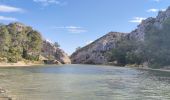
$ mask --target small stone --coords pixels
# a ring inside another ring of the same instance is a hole
[[[0,93],[5,93],[7,92],[3,89],[0,89]]]

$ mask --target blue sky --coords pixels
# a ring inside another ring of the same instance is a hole
[[[155,17],[159,10],[165,10],[170,4],[170,0],[0,0],[0,22],[6,24],[17,21],[33,27],[35,29],[42,33],[43,39],[47,39],[53,42],[58,42],[61,46],[61,48],[65,50],[68,54],[70,54],[75,51],[75,48],[84,46],[89,43],[111,31],[124,32],[129,32],[136,28],[140,21],[148,17]]]

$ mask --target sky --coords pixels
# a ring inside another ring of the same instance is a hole
[[[170,0],[0,0],[0,23],[7,24],[13,22],[20,22],[26,25],[31,26],[36,30],[37,30],[42,34],[43,38],[49,41],[54,42],[58,42],[61,48],[65,50],[69,55],[73,53],[77,47],[82,47],[90,43],[95,40],[111,31],[118,32],[123,32],[128,33],[135,29],[140,22],[145,19],[149,17],[155,17],[160,10],[164,11],[170,4]]]

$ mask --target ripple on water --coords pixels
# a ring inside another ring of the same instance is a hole
[[[6,68],[0,69],[0,86],[4,87],[5,89],[10,90],[9,93],[18,100],[170,100],[170,73],[164,73],[156,71],[140,70],[128,68],[123,68],[107,66],[102,66],[80,65],[66,65],[62,67],[52,66],[43,67],[27,68]]]

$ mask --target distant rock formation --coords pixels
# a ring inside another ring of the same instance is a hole
[[[162,23],[169,18],[170,18],[170,7],[167,7],[169,8],[165,11],[159,11],[158,16],[155,18],[151,18],[153,17],[147,18],[147,19],[142,21],[141,24],[138,25],[137,29],[136,29],[130,33],[129,32],[128,36],[130,39],[134,39],[144,41],[145,36],[145,32],[148,27],[148,26],[153,25],[159,29],[163,28],[162,27]]]
[[[54,64],[58,64],[56,63],[61,64],[59,63],[64,64],[71,64],[71,61],[68,55],[61,49],[57,47],[52,43],[48,42],[50,41],[45,40],[43,41],[42,56],[43,56],[49,60],[54,60],[49,62],[53,62]]]
[[[117,43],[123,38],[125,37],[125,34],[123,33],[113,32],[111,32],[106,35],[98,39],[92,43],[80,49],[79,49],[71,55],[71,57],[72,63],[79,64],[104,64],[108,62],[107,59],[107,51],[109,51],[113,48],[115,48]]]

